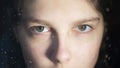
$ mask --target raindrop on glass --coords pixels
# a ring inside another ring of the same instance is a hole
[[[29,60],[29,64],[32,64],[32,60]]]
[[[4,51],[4,54],[7,54],[7,51]]]
[[[109,12],[110,10],[110,8],[106,8],[106,12]]]
[[[18,15],[19,16],[23,15],[19,12]]]
[[[111,44],[107,45],[110,47],[111,47]]]
[[[107,35],[106,40],[109,40],[109,37]]]
[[[10,57],[10,59],[13,59],[13,57]]]
[[[4,63],[5,62],[1,62],[2,66]]]

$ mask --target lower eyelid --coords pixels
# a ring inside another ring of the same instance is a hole
[[[44,35],[49,33],[50,32],[50,28],[45,28],[47,29],[49,29],[44,32],[35,32],[34,30],[30,29],[29,32],[34,35]]]
[[[74,31],[80,33],[86,33],[91,31],[94,30],[94,27],[90,25],[86,24],[87,27],[88,25],[87,29],[89,27],[90,30],[86,31],[87,32],[81,31],[80,31],[78,27],[79,25],[73,28]],[[84,23],[83,25],[85,25]],[[82,26],[82,25],[81,24],[81,26]]]

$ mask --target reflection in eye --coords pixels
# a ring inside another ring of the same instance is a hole
[[[78,25],[76,29],[78,32],[84,32],[82,33],[88,32],[92,30],[92,27],[88,25],[84,24],[85,25]]]
[[[35,33],[39,33],[48,32],[49,30],[50,29],[44,26],[33,26],[32,28],[32,32]]]

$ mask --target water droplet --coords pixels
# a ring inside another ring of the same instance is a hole
[[[111,47],[111,44],[107,45],[110,47]]]
[[[11,63],[14,64],[14,63],[15,62]]]
[[[4,64],[4,62],[1,62],[1,64]]]
[[[105,57],[108,58],[108,55],[106,53]]]
[[[106,40],[109,40],[109,37],[107,35]]]
[[[108,57],[108,60],[112,59],[110,58],[112,57]]]
[[[12,49],[11,52],[14,52]]]
[[[19,16],[23,15],[19,12],[18,15]]]
[[[0,50],[3,51],[2,47]]]
[[[4,54],[7,54],[7,51],[4,51]]]
[[[13,63],[18,63],[16,61]]]
[[[109,31],[107,30],[109,29],[105,28],[105,32]]]
[[[106,12],[109,12],[110,10],[110,8],[106,8]]]
[[[13,59],[13,57],[10,57],[10,59]]]
[[[5,16],[2,17],[5,18]]]
[[[6,39],[2,38],[2,42],[3,41]]]
[[[32,60],[29,60],[29,64],[32,64]]]

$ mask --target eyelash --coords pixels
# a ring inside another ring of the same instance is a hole
[[[45,33],[50,31],[50,28],[46,26],[42,25],[43,26],[34,26],[30,27],[30,31],[33,33],[39,34],[40,33]]]
[[[41,26],[34,26],[30,27],[30,32],[37,34],[39,34],[46,33],[50,31],[50,28],[44,25],[39,25]],[[92,29],[93,31],[93,27],[87,24],[82,24],[84,25],[77,25],[74,30],[80,33],[86,33],[91,31]]]
[[[76,31],[82,33],[86,33],[91,31],[92,29],[93,31],[93,27],[92,26],[87,24],[82,24],[84,25],[77,25],[75,28]]]

